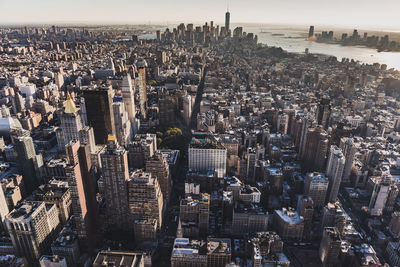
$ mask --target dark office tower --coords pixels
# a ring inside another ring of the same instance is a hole
[[[65,148],[69,165],[66,168],[66,174],[71,194],[72,221],[76,229],[81,249],[88,249],[90,252],[95,246],[96,240],[95,225],[97,217],[97,209],[94,189],[90,177],[89,170],[91,165],[90,160],[89,145],[80,145],[79,141],[72,141],[67,144]]]
[[[310,171],[323,171],[325,166],[326,156],[328,149],[328,137],[327,133],[323,130],[321,126],[317,126],[317,127],[307,130],[306,144],[305,147],[304,154],[302,158],[302,162],[305,170]]]
[[[324,98],[326,97],[322,98],[318,106],[318,108],[316,114],[316,118],[318,125],[320,125],[325,129],[327,129],[331,112],[331,107],[329,98]]]
[[[341,264],[340,263],[339,256],[341,249],[341,245],[342,239],[341,241],[340,235],[336,227],[326,227],[323,232],[323,236],[320,244],[319,253],[320,258],[323,267],[329,267],[340,266]]]
[[[314,26],[310,26],[309,30],[309,34],[308,37],[310,38],[314,36]]]
[[[303,235],[307,240],[310,236],[310,232],[312,227],[312,223],[314,211],[314,203],[312,198],[307,196],[300,196],[298,199],[298,203],[297,210],[300,216],[304,217],[304,228]]]
[[[36,154],[32,138],[25,136],[21,136],[14,139],[14,147],[17,154],[17,166],[19,171],[22,175],[26,190],[27,195],[31,194],[33,190],[35,190],[40,183],[41,176],[40,175],[40,168],[42,164],[41,159]]]
[[[107,221],[109,227],[112,227],[116,230],[130,230],[128,224],[128,200],[127,183],[129,179],[129,171],[128,166],[127,153],[125,149],[119,146],[114,136],[110,135],[108,138],[107,150],[101,154],[102,169],[103,173]]]
[[[169,166],[166,160],[162,155],[161,153],[158,153],[146,161],[146,171],[151,173],[153,177],[157,177],[163,196],[166,201],[164,202],[168,203],[169,195],[170,197],[171,183],[171,177],[169,171]]]
[[[176,99],[174,96],[166,95],[165,96],[161,96],[158,100],[159,114],[159,121],[161,125],[170,126],[175,124],[176,122]]]
[[[225,26],[226,34],[229,35],[230,27],[230,13],[228,10],[225,15]]]
[[[159,43],[161,40],[161,32],[162,31],[158,30],[156,32],[156,38]]]
[[[115,134],[115,126],[114,119],[112,111],[112,95],[113,93],[111,85],[110,87],[103,87],[90,90],[90,89],[83,91],[83,96],[85,100],[85,104],[88,123],[94,129],[95,141],[96,144],[106,144],[108,135],[111,134]]]

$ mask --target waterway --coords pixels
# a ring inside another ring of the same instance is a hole
[[[298,53],[304,53],[306,48],[308,48],[310,53],[313,53],[329,55],[337,57],[339,61],[343,58],[353,59],[362,63],[371,64],[375,63],[386,64],[390,68],[394,68],[400,71],[400,52],[378,52],[377,50],[369,48],[356,46],[344,46],[337,44],[330,44],[307,41],[305,37],[308,32],[300,30],[276,29],[265,27],[262,28],[258,27],[244,27],[244,31],[248,32],[252,32],[258,35],[258,41],[269,46],[277,46],[289,52]]]

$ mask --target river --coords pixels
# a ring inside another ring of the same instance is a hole
[[[304,53],[306,48],[308,48],[310,53],[330,55],[337,57],[339,61],[343,58],[353,59],[362,63],[371,64],[375,63],[386,64],[390,68],[394,68],[400,71],[400,52],[378,52],[374,49],[364,47],[350,46],[343,46],[336,44],[327,44],[307,41],[304,36],[309,32],[300,30],[276,29],[264,27],[263,28],[257,27],[244,27],[244,31],[252,32],[258,35],[258,41],[269,46],[277,46],[289,52],[300,53]]]

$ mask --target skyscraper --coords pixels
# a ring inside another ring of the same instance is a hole
[[[5,197],[3,189],[0,189],[0,226],[3,230],[6,229],[5,219],[7,214],[9,213],[9,209],[7,203],[7,201]]]
[[[304,189],[304,195],[305,195],[312,198],[314,207],[319,208],[323,206],[325,202],[327,193],[328,187],[329,182],[325,175],[321,173],[309,173],[308,175],[307,173]]]
[[[125,107],[123,102],[117,101],[112,104],[114,120],[115,124],[116,136],[118,143],[123,146],[127,145],[129,141],[131,141],[133,133],[130,120],[129,120],[127,111],[125,111]]]
[[[302,196],[298,198],[298,203],[297,210],[300,216],[304,217],[304,229],[303,234],[305,238],[309,238],[310,235],[310,231],[312,227],[312,223],[314,211],[314,205],[313,201],[311,197],[303,196]]]
[[[133,172],[129,180],[128,185],[128,199],[130,221],[134,222],[137,220],[144,220],[150,223],[155,220],[156,224],[156,229],[160,229],[162,224],[163,198],[159,183],[157,177],[153,177],[151,173],[147,172],[143,172],[142,170],[138,170]]]
[[[7,215],[6,220],[7,229],[10,235],[16,256],[24,257],[34,265],[42,254],[50,249],[51,241],[51,236],[54,232],[53,231],[59,226],[59,218],[57,209],[55,204],[47,205],[43,202],[37,201],[31,201],[27,202],[23,202],[15,209]]]
[[[310,38],[314,36],[314,26],[310,26],[309,31],[308,37]]]
[[[336,146],[331,146],[327,165],[326,174],[329,179],[328,196],[328,201],[331,202],[335,202],[337,198],[338,193],[342,178],[344,168],[345,164],[345,159],[341,150]]]
[[[341,241],[340,235],[336,227],[326,227],[323,232],[323,236],[320,244],[319,253],[320,258],[323,267],[329,267],[340,266],[339,254],[340,254],[341,249],[341,245],[342,239]]]
[[[82,121],[79,114],[74,102],[68,91],[67,95],[67,99],[64,103],[64,107],[59,113],[61,125],[60,124],[60,129],[57,133],[57,140],[59,148],[64,148],[66,144],[73,140],[79,140],[79,132],[82,128]]]
[[[131,77],[128,73],[127,75],[123,77],[122,86],[122,92],[123,100],[125,107],[126,110],[128,114],[128,117],[131,123],[131,125],[133,129],[134,134],[136,134],[138,129],[138,127],[136,117],[136,109],[134,95],[134,90],[133,90]]]
[[[353,138],[349,138],[345,137],[341,138],[339,146],[343,153],[345,158],[345,164],[343,174],[343,180],[348,180],[350,177],[351,171],[353,166],[354,158],[357,149],[357,145],[354,142]]]
[[[127,230],[128,214],[128,200],[127,183],[129,179],[129,173],[127,155],[126,150],[118,145],[115,136],[110,135],[108,138],[107,150],[101,154],[101,159],[104,182],[107,219],[109,226],[115,226],[119,229],[123,229]]]
[[[147,117],[147,97],[146,78],[146,70],[145,65],[146,67],[145,61],[143,64],[139,65],[139,75],[138,79],[139,85],[138,84],[139,90],[140,110],[142,116],[145,120]]]
[[[371,177],[369,183],[373,185],[372,195],[371,196],[369,206],[369,214],[373,216],[381,216],[386,205],[390,191],[391,187],[392,182],[393,183],[391,174],[390,173],[386,173],[379,177]]]
[[[318,127],[312,128],[307,130],[306,141],[304,153],[302,158],[302,162],[304,165],[305,170],[310,171],[323,171],[325,166],[326,156],[328,149],[328,135],[321,126],[316,126]]]
[[[95,139],[96,144],[105,144],[107,141],[108,135],[111,134],[115,135],[115,128],[114,117],[112,113],[112,103],[113,91],[111,86],[109,87],[102,87],[90,90],[90,89],[83,91],[83,96],[85,100],[86,113],[89,126],[93,127],[94,131]]]
[[[41,183],[40,168],[42,164],[36,153],[34,146],[33,141],[31,137],[23,136],[19,136],[21,137],[14,138],[14,147],[17,153],[17,166],[20,173],[22,174],[25,186],[26,192],[29,195],[32,191],[36,189],[39,184]]]
[[[316,118],[318,125],[320,125],[325,129],[328,127],[331,110],[330,99],[326,97],[323,97],[318,105],[316,114]]]
[[[228,10],[225,15],[225,28],[227,35],[230,35],[230,13]]]
[[[69,165],[66,168],[66,175],[71,194],[71,206],[72,220],[77,231],[78,238],[82,248],[90,250],[93,249],[95,241],[94,225],[97,217],[94,203],[95,193],[91,188],[89,179],[90,179],[87,166],[91,162],[85,154],[85,146],[81,146],[79,141],[72,141],[66,145],[66,152]]]
[[[322,209],[322,229],[323,231],[325,227],[335,227],[339,233],[339,234],[343,235],[344,233],[346,222],[346,214],[339,202],[334,203],[330,202]]]
[[[165,158],[163,157],[161,153],[158,153],[146,161],[146,171],[151,173],[153,177],[157,177],[164,199],[168,202],[170,194],[171,188],[171,177],[168,164]]]
[[[192,112],[192,100],[190,95],[185,95],[187,96],[183,96],[183,116],[185,124],[188,126],[190,125],[190,123]]]
[[[81,144],[89,144],[92,150],[94,147],[94,134],[92,128],[84,125],[81,115],[81,111],[77,108],[76,108],[74,100],[71,97],[69,93],[67,93],[67,100],[65,101],[62,109],[57,112],[59,116],[61,124],[56,133],[57,138],[58,148],[61,152],[65,149],[65,145],[74,140],[79,140]]]

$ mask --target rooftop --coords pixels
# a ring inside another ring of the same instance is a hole
[[[227,238],[208,238],[207,247],[207,254],[231,254],[231,240]]]
[[[275,213],[287,223],[302,223],[304,222],[304,218],[298,214],[298,212],[290,208],[288,209],[284,208],[281,210],[275,210]]]

